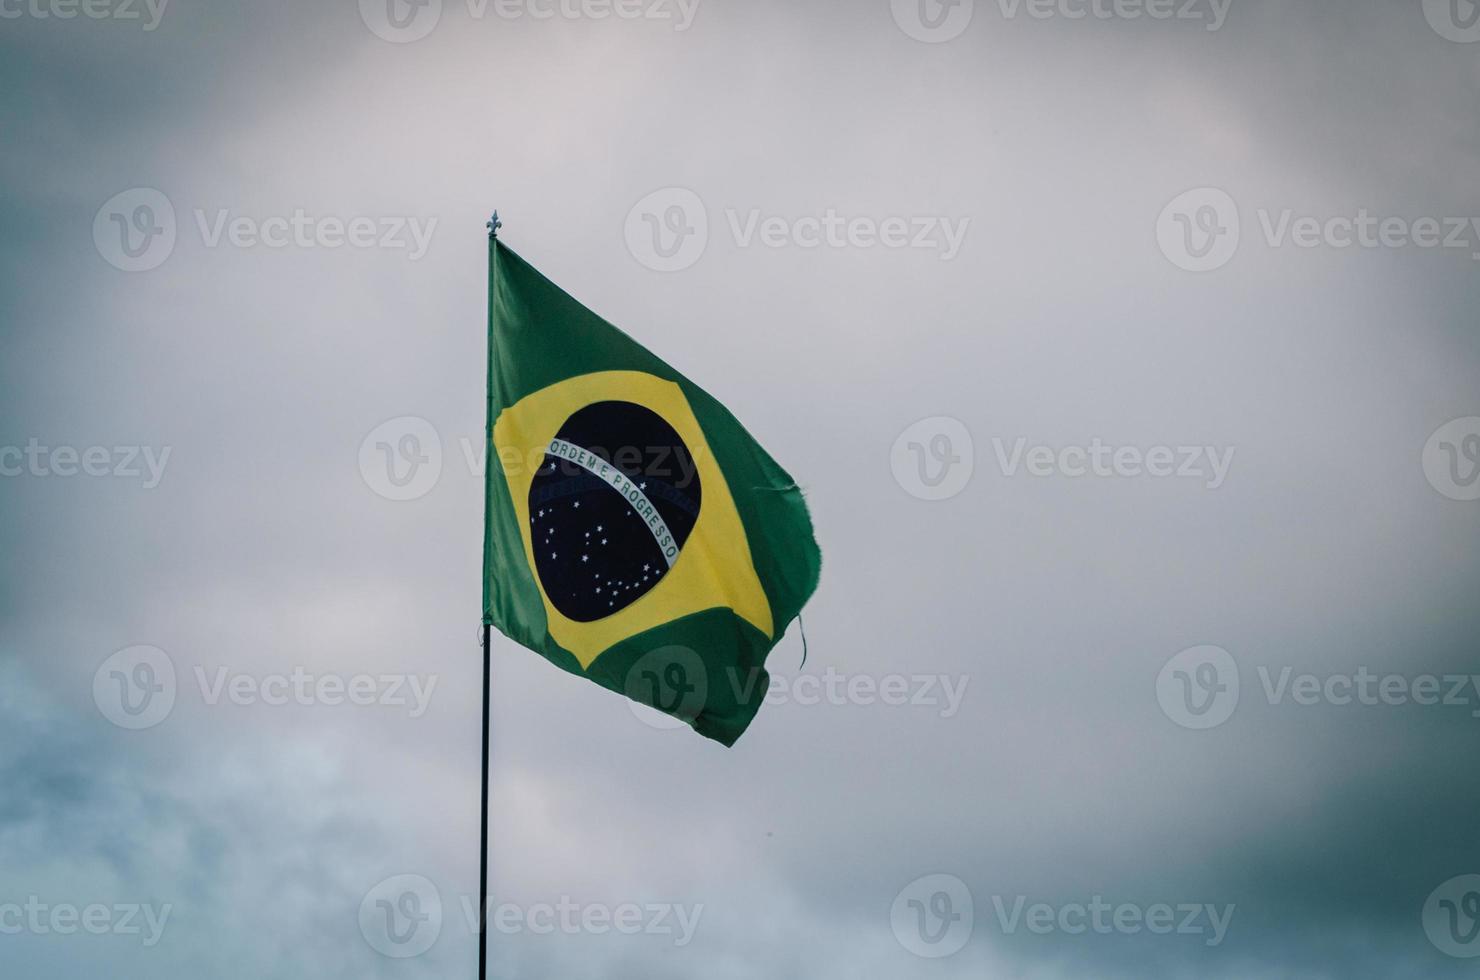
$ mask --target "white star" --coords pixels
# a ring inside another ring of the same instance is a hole
[[[639,489],[645,490],[647,485],[645,481],[639,484]]]
[[[540,509],[539,514],[540,518],[541,517],[545,516],[545,511]]]
[[[551,558],[552,560],[557,558],[557,554],[553,552],[551,554]]]
[[[582,555],[582,562],[587,562],[589,559],[589,555]]]
[[[573,507],[578,509],[580,507],[580,503],[581,502],[577,501],[573,504]]]
[[[597,532],[601,532],[603,530],[603,526],[601,525],[597,525],[596,530]]]
[[[607,544],[607,539],[602,537],[601,542],[602,546]]]

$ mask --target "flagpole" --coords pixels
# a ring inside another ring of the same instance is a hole
[[[491,662],[490,649],[490,627],[486,623],[482,629],[483,670],[481,804],[480,837],[479,964],[478,980],[487,980],[487,936],[489,783],[490,697]]]
[[[489,797],[489,761],[491,673],[491,627],[485,620],[482,627],[483,679],[482,710],[482,743],[480,843],[479,929],[479,949],[478,980],[487,980],[488,849]],[[492,463],[492,369],[493,345],[492,320],[494,313],[494,241],[502,224],[495,210],[487,224],[490,242],[489,261],[489,329],[487,333],[489,374],[488,378],[485,445],[485,549],[488,530],[488,485]],[[485,551],[483,573],[486,578],[488,556]]]

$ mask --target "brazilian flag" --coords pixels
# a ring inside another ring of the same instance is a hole
[[[768,688],[765,659],[817,586],[821,560],[801,490],[723,405],[653,354],[565,293],[496,238],[490,236],[488,413],[490,446],[485,491],[484,622],[564,669],[688,723],[700,734],[730,746],[750,724]]]

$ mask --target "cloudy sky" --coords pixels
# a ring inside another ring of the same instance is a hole
[[[726,403],[807,491],[825,564],[805,620],[773,652],[771,701],[733,750],[676,729],[499,637],[492,652],[492,975],[500,977],[936,978],[1473,976],[1479,946],[1480,844],[1476,841],[1480,607],[1480,219],[1480,28],[1469,0],[1375,0],[1297,5],[1249,0],[857,0],[807,3],[638,0],[337,0],[333,4],[0,0],[0,325],[0,960],[15,977],[431,978],[474,975],[479,797],[481,458],[487,214],[499,208],[507,244]],[[411,481],[378,451],[381,441],[425,460]]]

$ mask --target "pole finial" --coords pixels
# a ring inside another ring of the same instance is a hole
[[[490,238],[496,238],[499,230],[503,225],[499,217],[498,211],[494,210],[490,219],[486,224],[488,229]]]

